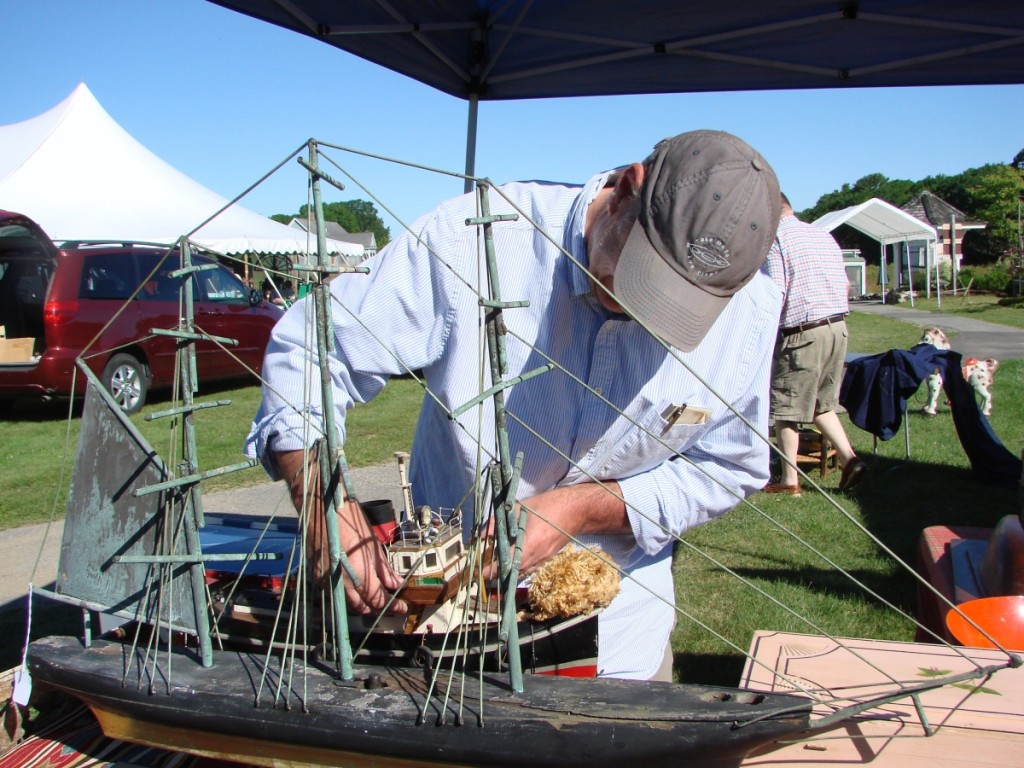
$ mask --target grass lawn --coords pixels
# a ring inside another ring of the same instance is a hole
[[[880,442],[842,417],[853,445],[872,470],[854,492],[834,495],[849,517],[839,512],[824,496],[805,492],[801,498],[757,494],[749,500],[762,511],[742,505],[715,523],[688,532],[674,559],[677,602],[691,618],[679,616],[672,639],[678,668],[687,682],[730,684],[738,680],[745,660],[735,647],[746,650],[755,628],[913,641],[915,624],[882,604],[884,599],[912,617],[916,610],[916,581],[856,527],[861,524],[906,563],[913,566],[921,530],[931,525],[975,525],[988,527],[1020,509],[1016,483],[1002,487],[981,479],[973,472],[959,441],[947,406],[933,419],[920,413],[925,401],[924,386],[908,403],[908,417],[901,431],[889,442]],[[1005,360],[996,377],[993,415],[988,419],[996,435],[1015,456],[1024,446],[1024,360]],[[871,353],[912,346],[919,338],[920,328],[877,316],[855,313],[850,318],[852,351]],[[782,531],[783,526],[821,547],[820,554],[811,554]],[[878,594],[874,599],[853,586],[831,563],[850,573]],[[798,619],[757,592],[755,586],[780,599],[810,621]],[[840,476],[835,470],[823,480],[815,469],[809,478],[833,492]],[[697,551],[711,554],[718,562],[747,579],[752,586],[744,585]],[[721,638],[709,633],[700,623],[712,626]]]
[[[1001,517],[1018,512],[1017,484],[998,486],[979,478],[971,469],[957,436],[947,407],[934,419],[920,414],[921,401],[910,400],[905,426],[892,440],[875,445],[872,436],[844,422],[857,451],[872,469],[855,491],[834,496],[849,515],[848,519],[822,496],[805,492],[801,498],[757,494],[750,499],[761,511],[742,505],[720,520],[687,533],[674,561],[677,600],[695,621],[679,617],[673,639],[678,665],[688,682],[736,682],[745,661],[727,641],[745,650],[755,629],[905,640],[914,639],[914,624],[882,604],[883,598],[913,617],[916,610],[916,581],[856,527],[860,523],[907,564],[914,565],[920,532],[931,525],[994,525]],[[1015,455],[1024,447],[1024,404],[1018,394],[1024,390],[1024,361],[1014,359],[1001,368],[997,386],[1002,396],[990,420],[993,430]],[[699,551],[712,554],[717,560],[807,617],[811,623],[798,619],[709,562]],[[831,561],[877,592],[878,598],[868,597],[837,572]],[[783,526],[820,547],[820,554],[811,554],[780,530]],[[834,492],[840,473],[834,470],[823,480],[815,469],[808,476],[826,489]],[[695,622],[711,623],[725,640],[715,638]],[[910,436],[907,460],[906,427]]]
[[[0,530],[62,517],[77,444],[80,408],[68,420],[68,404],[23,403],[0,419],[5,440],[0,450],[4,471],[0,478]],[[421,386],[411,379],[394,379],[372,403],[358,406],[347,416],[348,443],[345,454],[353,468],[393,461],[393,451],[410,449],[417,411],[422,398]],[[242,446],[260,399],[260,387],[251,384],[240,388],[217,388],[202,392],[196,401],[229,399],[232,405],[205,410],[197,421],[197,439],[201,467],[210,468],[238,463],[242,458]],[[168,408],[166,394],[154,393],[151,403],[131,419],[158,453],[168,455],[169,418],[146,422],[145,415]],[[207,492],[270,481],[262,467],[213,478],[202,486]]]

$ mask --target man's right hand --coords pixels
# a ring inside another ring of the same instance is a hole
[[[341,545],[352,569],[361,582],[357,588],[345,569],[341,568],[347,603],[353,612],[361,614],[377,613],[385,608],[393,592],[399,588],[401,580],[390,567],[383,546],[376,537],[357,502],[346,500],[338,510],[337,520]],[[307,558],[315,581],[319,582],[330,572],[328,539],[326,532],[326,518],[321,497],[319,464],[315,452],[298,451],[278,452],[275,457],[280,474],[288,483],[293,504],[297,511],[307,508]],[[396,600],[389,607],[389,613],[405,613],[408,609],[404,601]]]

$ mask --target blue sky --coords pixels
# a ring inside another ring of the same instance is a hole
[[[465,166],[466,103],[305,37],[248,18],[200,0],[39,0],[7,3],[3,12],[4,42],[0,49],[0,69],[7,84],[0,102],[0,125],[22,121],[53,107],[83,81],[113,118],[145,146],[181,171],[227,198],[238,194],[310,138],[458,172]],[[537,178],[581,182],[596,170],[643,158],[659,138],[695,128],[725,129],[744,138],[769,158],[796,209],[809,207],[823,194],[872,172],[908,179],[954,173],[989,162],[1008,162],[1024,145],[1024,86],[866,89],[588,98],[485,103],[480,107],[477,172],[496,181]],[[462,180],[400,170],[331,153],[401,218],[411,218],[462,190]],[[242,201],[247,207],[264,214],[294,212],[306,199],[304,177],[295,162]],[[351,184],[346,192],[325,192],[326,201],[369,196]]]

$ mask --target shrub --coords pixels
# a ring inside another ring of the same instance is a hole
[[[977,265],[966,267],[960,270],[959,279],[960,285],[966,287],[969,283],[973,290],[997,293],[1003,293],[1007,291],[1012,277],[1009,264],[1003,259],[995,263],[987,265]]]

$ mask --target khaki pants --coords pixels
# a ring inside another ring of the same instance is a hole
[[[673,682],[673,672],[674,656],[670,641],[666,645],[665,655],[662,662],[656,673],[649,679],[652,681]]]

